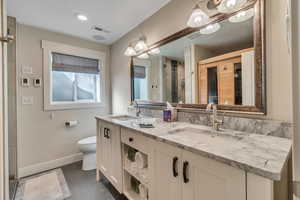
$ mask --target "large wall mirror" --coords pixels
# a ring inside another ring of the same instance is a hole
[[[136,101],[145,106],[163,105],[166,101],[175,104],[179,107],[186,108],[204,109],[208,103],[212,103],[217,104],[219,109],[242,112],[248,112],[265,113],[264,71],[265,73],[264,58],[264,0],[258,0],[236,12],[231,14],[217,14],[211,18],[211,23],[197,29],[188,28],[158,42],[150,47],[148,51],[140,53],[138,56],[132,57],[131,67],[132,81],[132,100]]]

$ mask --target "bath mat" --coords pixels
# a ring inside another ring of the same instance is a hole
[[[69,198],[71,195],[69,188],[67,184],[62,170],[60,169],[56,169],[54,170],[48,171],[44,173],[28,177],[20,180],[16,195],[15,200],[63,200]]]

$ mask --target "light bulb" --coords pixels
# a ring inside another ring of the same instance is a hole
[[[198,24],[201,23],[202,19],[203,19],[202,16],[197,16],[196,18],[195,16],[194,22]]]
[[[235,1],[237,0],[229,0],[226,2],[226,6],[229,8],[231,8],[235,6],[237,2]]]
[[[139,51],[143,51],[147,50],[148,46],[147,48],[147,45],[144,40],[139,40],[135,46],[135,49],[138,53]]]
[[[143,59],[148,59],[149,57],[150,56],[146,53],[139,55],[138,58]]]
[[[131,46],[129,46],[126,50],[124,54],[127,56],[132,57],[130,56],[135,56],[136,54],[136,53],[135,49]]]
[[[220,13],[228,13],[226,14],[230,13],[235,12],[242,8],[247,2],[247,0],[223,0],[217,8]]]
[[[154,55],[156,55],[160,53],[160,49],[159,48],[155,48],[151,50],[150,49],[149,54]]]
[[[240,17],[238,18],[243,17],[246,15],[246,12],[244,11],[240,12],[237,14],[237,17]]]
[[[221,27],[219,23],[214,23],[216,24],[211,24],[200,30],[200,33],[203,34],[208,35],[206,34],[211,34],[217,32],[220,28]]]
[[[244,11],[242,11],[233,16],[231,16],[228,20],[233,23],[236,23],[243,22],[250,19],[254,16],[254,8],[251,8],[251,9]]]
[[[202,11],[198,5],[193,9],[193,12],[191,14],[187,23],[187,26],[194,28],[202,26],[206,24],[207,24],[208,20],[209,20],[209,16],[204,12]]]
[[[87,21],[88,19],[89,18],[85,15],[82,14],[78,14],[76,15],[78,20],[83,21]]]

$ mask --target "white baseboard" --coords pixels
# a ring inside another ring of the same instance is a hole
[[[64,157],[54,160],[36,164],[34,165],[27,166],[23,168],[19,168],[18,175],[19,178],[25,177],[45,171],[60,167],[66,165],[82,160],[83,156],[82,152],[68,156]]]

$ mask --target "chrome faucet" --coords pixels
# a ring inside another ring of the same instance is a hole
[[[131,103],[137,105],[135,106],[136,108],[136,117],[139,117],[141,113],[140,107],[137,101],[134,101]]]
[[[223,114],[223,119],[218,119],[218,115],[217,117],[218,114],[217,105],[212,103],[209,103],[207,106],[206,110],[207,112],[211,112],[211,109],[213,114],[212,117],[212,126],[214,130],[219,131],[220,127],[220,124],[221,126],[224,122],[224,118],[225,112]]]

